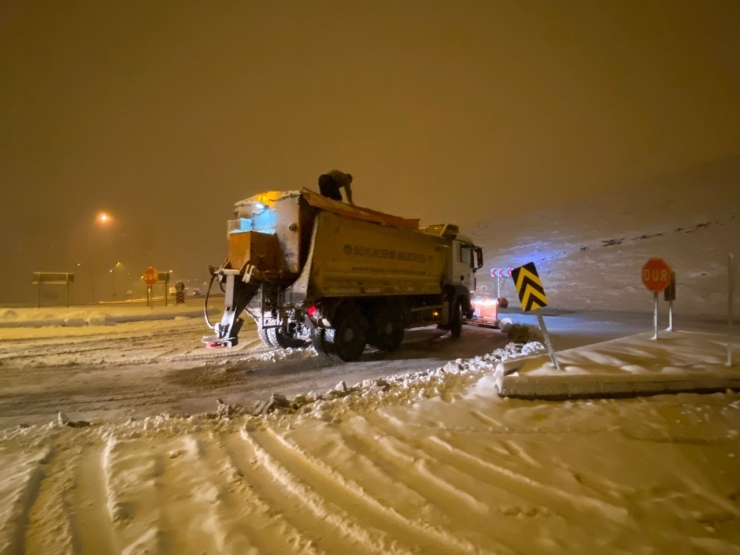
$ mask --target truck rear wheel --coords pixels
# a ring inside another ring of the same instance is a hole
[[[269,329],[263,328],[258,322],[257,327],[258,336],[267,347],[271,348],[275,348],[277,346],[273,341],[269,334],[268,335]]]
[[[312,331],[311,339],[313,345],[318,354],[326,356],[330,356],[331,352],[331,348],[330,344],[326,341],[326,336],[327,328],[317,328]]]
[[[355,361],[360,358],[364,350],[366,343],[368,324],[366,319],[362,314],[357,306],[353,304],[342,306],[333,317],[333,327],[324,329],[320,339],[322,346],[316,348],[331,357],[347,362]]]
[[[274,346],[286,349],[289,348],[301,348],[306,346],[307,341],[299,338],[278,328],[270,328],[266,330],[266,334],[269,340]]]
[[[398,349],[403,339],[404,333],[404,326],[403,315],[400,309],[395,306],[387,306],[379,309],[375,314],[373,318],[371,331],[372,335],[369,342],[370,345],[382,351],[388,352],[392,352]]]

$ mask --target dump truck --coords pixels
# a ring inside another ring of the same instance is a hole
[[[367,345],[390,353],[400,346],[406,329],[434,325],[459,337],[465,319],[474,315],[470,297],[475,288],[475,271],[483,265],[482,249],[460,233],[457,225],[445,224],[419,228],[419,220],[402,218],[327,198],[307,189],[296,191],[262,193],[235,203],[235,218],[227,222],[228,256],[220,268],[211,268],[211,285],[217,280],[224,293],[224,309],[220,322],[213,324],[208,320],[208,304],[211,286],[206,296],[206,322],[216,334],[202,338],[209,347],[233,347],[237,344],[245,313],[255,321],[259,336],[266,345],[277,348],[298,348],[312,343],[319,353],[345,362],[359,359]]]

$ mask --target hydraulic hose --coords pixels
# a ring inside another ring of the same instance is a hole
[[[213,281],[217,277],[215,273],[212,273],[211,278],[206,294],[204,302],[204,315],[205,321],[207,325],[210,329],[214,330],[217,328],[211,324],[208,314],[208,303],[212,286]]]

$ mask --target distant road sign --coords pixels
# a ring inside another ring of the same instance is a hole
[[[35,285],[40,283],[52,285],[63,285],[74,282],[75,273],[51,272],[34,272],[34,281],[31,283]]]
[[[156,284],[159,279],[159,272],[153,267],[149,267],[143,272],[142,279],[146,284],[151,286]]]
[[[521,303],[522,309],[526,312],[539,309],[547,306],[548,302],[543,286],[538,274],[534,263],[531,262],[520,267],[513,269],[511,274]]]
[[[670,284],[672,271],[669,265],[661,258],[650,258],[642,269],[642,280],[647,289],[655,293],[663,292]]]
[[[512,274],[512,268],[492,268],[491,271],[491,277],[500,277],[511,276]]]

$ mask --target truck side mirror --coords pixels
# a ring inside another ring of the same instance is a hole
[[[475,247],[476,263],[474,268],[475,270],[480,269],[483,265],[483,257],[482,248],[480,247]]]

